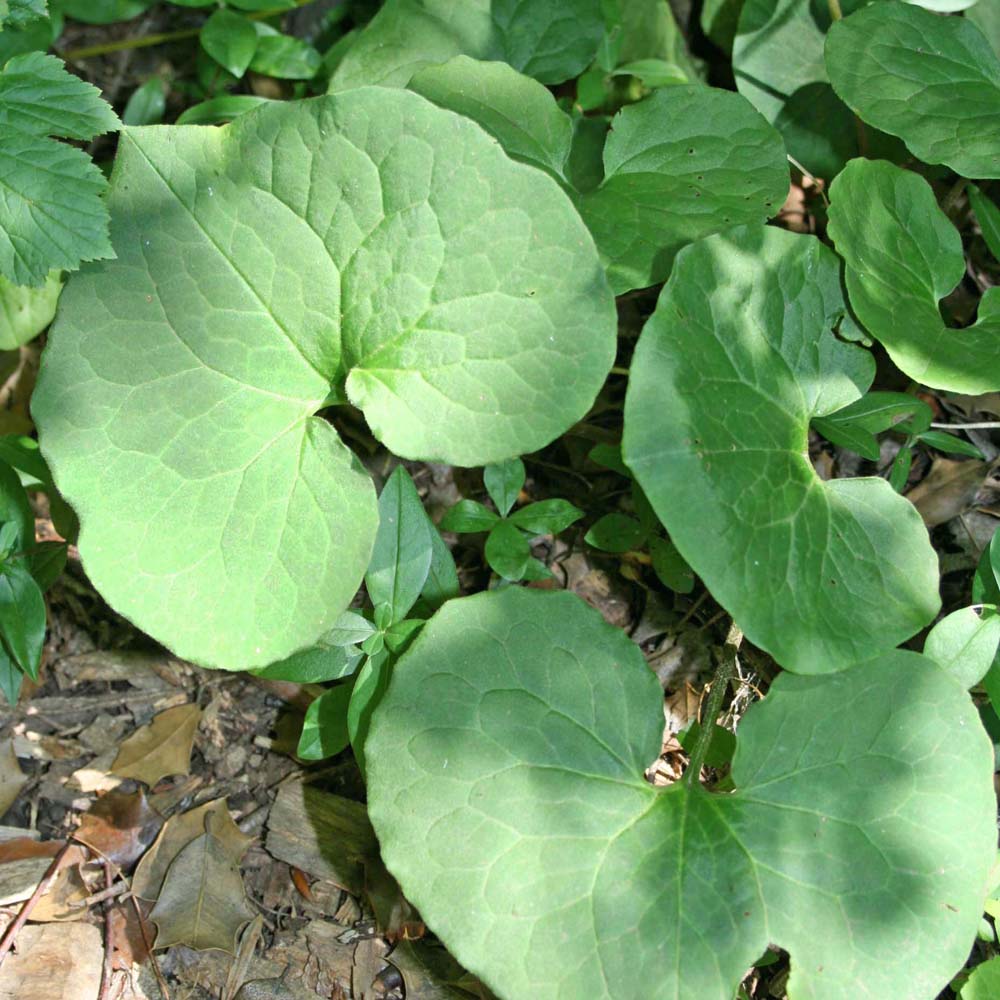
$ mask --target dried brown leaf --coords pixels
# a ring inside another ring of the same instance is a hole
[[[13,804],[27,779],[21,770],[15,753],[12,740],[9,739],[0,744],[0,816],[4,815]]]
[[[148,804],[144,790],[131,793],[112,791],[99,798],[82,818],[81,823],[73,838],[89,847],[97,853],[123,870],[129,870],[147,850],[163,826],[163,817]]]
[[[156,904],[150,915],[159,929],[155,946],[159,950],[179,943],[198,950],[218,949],[233,954],[238,932],[254,915],[248,904],[238,867],[232,860],[224,844],[211,833],[205,833],[186,845],[172,862],[168,870]]]
[[[26,837],[0,843],[0,906],[8,905],[26,900],[33,892],[46,873],[54,858],[66,844],[62,841],[39,842]],[[61,870],[76,866],[86,859],[86,850],[82,847],[73,847],[63,856],[60,866]]]
[[[352,974],[352,992],[356,1000],[374,1000],[375,994],[373,987],[375,979],[384,963],[383,958],[387,949],[384,943],[380,938],[362,938],[355,947]]]
[[[201,716],[201,710],[194,704],[185,704],[160,712],[152,721],[123,742],[112,768],[113,774],[138,780],[152,786],[163,776],[189,773],[190,759],[194,738]]]
[[[934,459],[930,473],[905,496],[914,504],[928,528],[943,524],[973,507],[982,488],[992,474],[1000,468],[1000,458],[991,463],[976,460],[958,461],[940,457]]]
[[[184,847],[206,832],[212,833],[220,842],[233,864],[238,864],[253,838],[242,833],[230,817],[224,799],[216,799],[168,820],[156,840],[137,866],[132,882],[132,890],[140,899],[157,900],[169,866]]]
[[[23,927],[19,933],[17,952],[8,955],[0,971],[0,1000],[93,1000],[99,993],[103,951],[99,927],[81,922],[68,924],[52,924]]]

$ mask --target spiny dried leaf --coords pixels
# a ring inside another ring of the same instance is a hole
[[[164,710],[149,723],[123,742],[111,771],[119,776],[136,779],[152,786],[163,776],[189,773],[191,752],[194,738],[201,716],[201,710],[192,703]]]
[[[132,891],[142,899],[156,900],[163,884],[168,868],[183,848],[205,832],[210,832],[219,840],[232,862],[237,865],[253,838],[242,833],[230,817],[224,799],[217,799],[197,807],[167,821],[155,842],[143,857],[136,869],[132,882]]]
[[[155,948],[162,949],[180,943],[198,950],[219,949],[233,954],[237,933],[254,915],[246,899],[242,879],[224,844],[212,833],[204,833],[185,846],[170,865],[156,904],[150,915],[159,928]]]
[[[149,805],[144,791],[141,789],[133,793],[112,791],[98,799],[83,818],[74,838],[124,870],[130,869],[148,849],[163,825],[163,817]]]

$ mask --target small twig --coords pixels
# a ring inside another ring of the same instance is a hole
[[[113,903],[110,898],[106,901],[104,916],[104,952],[98,1000],[107,1000],[111,985],[113,974],[113,932],[111,918]],[[112,888],[114,880],[110,863],[105,860],[103,865],[105,886],[105,892]]]
[[[70,908],[85,909],[105,901],[115,898],[119,896],[123,896],[129,892],[129,886],[127,881],[119,881],[91,895],[80,901],[69,904]]]
[[[71,849],[79,847],[72,841],[68,840],[53,859],[42,878],[31,895],[23,904],[17,916],[7,928],[0,939],[0,965],[2,965],[14,942],[15,938],[35,907],[43,896],[48,892],[62,868],[62,863]]]
[[[610,368],[610,374],[625,376],[629,376],[630,372],[629,368],[618,366],[614,366]]]
[[[148,954],[163,1000],[170,1000],[169,990],[153,950],[153,944],[150,939],[147,931],[146,920],[135,896],[131,894],[130,899],[136,914],[144,946]]]
[[[733,621],[727,635],[724,646],[719,655],[716,672],[712,680],[706,710],[701,716],[698,737],[687,768],[681,780],[688,786],[698,786],[700,775],[711,741],[716,720],[721,712],[722,704],[731,679],[736,672],[737,654],[743,639],[743,633]]]
[[[939,429],[962,430],[989,429],[1000,429],[1000,421],[986,422],[956,423],[948,423],[932,422],[929,427]]]
[[[828,0],[828,5],[831,18],[834,22],[843,18],[843,14],[839,0]]]

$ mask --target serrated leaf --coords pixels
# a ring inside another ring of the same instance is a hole
[[[958,173],[973,178],[1000,177],[1000,60],[979,29],[965,18],[942,17],[913,5],[886,1],[866,6],[831,26],[825,48],[826,67],[836,93],[866,123],[901,138],[913,154],[928,163],[944,163]]]
[[[937,204],[931,186],[918,175],[883,161],[853,160],[841,173],[830,188],[829,234],[845,263],[845,280],[852,307],[864,326],[884,345],[894,363],[916,382],[961,393],[977,394],[1000,389],[1000,293],[991,288],[980,301],[978,323],[957,332],[943,323],[938,303],[965,275],[965,263],[960,235]]]
[[[453,956],[509,1000],[631,997],[730,1000],[750,964],[771,944],[791,953],[790,997],[853,1000],[860,995],[932,1000],[965,961],[979,921],[996,843],[992,748],[966,691],[925,656],[894,650],[842,673],[819,677],[780,676],[740,724],[732,774],[737,792],[717,795],[683,782],[655,790],[642,775],[662,749],[663,693],[636,646],[573,595],[510,588],[448,603],[399,662],[367,741],[369,810],[387,866]]]
[[[238,864],[253,838],[242,833],[233,821],[227,809],[225,799],[219,798],[170,818],[137,866],[131,882],[131,890],[142,899],[153,901],[158,897],[170,865],[182,849],[207,831],[215,836],[233,864]]]
[[[981,614],[972,608],[962,608],[950,614],[935,625],[928,635],[924,647],[924,654],[933,659],[965,687],[970,688],[982,680],[996,656],[1000,642],[1000,617],[993,608]]]
[[[503,145],[508,153],[560,177],[594,237],[616,295],[665,279],[678,248],[701,236],[747,222],[764,220],[779,211],[789,187],[788,167],[781,138],[740,96],[719,89],[685,85],[669,87],[623,109],[614,118],[603,149],[603,180],[590,190],[575,189],[571,182],[572,133],[557,123],[560,112],[550,92],[506,66],[459,58],[416,74],[409,86],[437,103],[474,119]]]
[[[405,86],[413,73],[424,65],[442,63],[457,55],[504,62],[545,84],[559,83],[580,74],[593,59],[604,31],[600,0],[471,0],[457,5],[449,0],[387,0],[346,52],[331,79],[330,90],[344,90],[362,85]]]
[[[318,760],[334,756],[349,744],[347,713],[352,693],[352,686],[348,683],[338,685],[327,691],[310,703],[306,713],[296,753],[303,760]]]
[[[186,704],[167,709],[157,714],[149,724],[140,728],[122,743],[110,771],[122,778],[132,778],[153,787],[164,776],[189,773],[193,742],[201,717],[201,709],[195,704]]]
[[[170,864],[156,903],[149,916],[159,928],[154,947],[160,950],[180,943],[197,950],[217,949],[233,954],[237,935],[244,924],[255,916],[246,899],[243,883],[237,866],[221,841],[211,833],[204,833],[187,844]]]
[[[464,499],[459,501],[446,512],[441,522],[442,530],[458,533],[472,533],[488,531],[499,522],[500,518],[496,513],[477,501]]]
[[[839,341],[833,332],[845,311],[836,256],[813,237],[750,227],[702,240],[682,252],[636,347],[626,401],[623,455],[681,554],[754,643],[769,651],[782,666],[795,671],[836,670],[898,644],[931,620],[939,608],[937,560],[917,511],[878,478],[820,481],[808,458],[808,423],[860,397],[873,378],[874,362],[864,349]]]
[[[44,330],[53,319],[62,285],[60,271],[53,271],[48,274],[43,285],[38,288],[11,284],[6,278],[0,275],[0,351],[11,351],[27,343]]]
[[[5,134],[0,153],[0,186],[5,191],[0,200],[0,275],[18,285],[42,286],[52,268],[76,269],[82,262],[114,255],[108,237],[108,216],[101,197],[107,185],[101,173],[84,152],[50,137],[86,139],[118,127],[118,119],[93,86],[68,73],[59,59],[36,51],[12,57],[0,71],[0,126]]]
[[[372,88],[308,101],[265,105],[220,130],[197,127],[127,129],[122,139],[110,198],[118,262],[92,268],[69,283],[31,406],[58,485],[81,516],[80,550],[90,578],[114,606],[183,657],[230,670],[264,666],[315,642],[349,604],[368,564],[377,519],[374,492],[366,474],[326,421],[314,416],[334,390],[362,409],[376,437],[401,456],[472,466],[543,446],[588,411],[614,358],[615,307],[586,229],[551,179],[511,162],[483,131],[405,91]],[[186,267],[178,269],[177,241],[184,243]]]
[[[365,576],[366,587],[374,606],[385,604],[389,610],[389,620],[384,626],[403,619],[418,598],[427,578],[432,557],[431,528],[412,480],[403,466],[398,466],[387,480],[379,499],[379,523],[370,563]]]
[[[18,668],[33,678],[37,680],[46,629],[46,611],[44,598],[24,559],[5,562],[0,568],[0,641],[6,648]]]
[[[506,517],[515,503],[524,485],[526,478],[525,467],[520,458],[513,458],[501,463],[487,465],[483,471],[484,484],[501,517]]]

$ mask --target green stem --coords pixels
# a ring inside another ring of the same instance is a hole
[[[706,709],[701,718],[698,738],[682,780],[687,786],[698,786],[700,775],[711,742],[716,721],[721,711],[723,701],[731,679],[735,674],[737,653],[743,638],[743,633],[733,621],[728,634],[724,646],[719,655],[717,668],[712,681]]]
[[[840,4],[840,0],[828,0],[829,11],[832,21],[842,20],[843,16],[842,10]]]
[[[157,46],[196,37],[200,34],[200,27],[169,32],[142,36],[68,50],[60,54],[66,62],[76,61],[117,52]],[[292,9],[287,6],[253,13],[246,15],[249,20],[262,20],[280,15]],[[296,0],[296,7],[304,6],[313,0]]]
[[[946,194],[942,202],[941,207],[942,212],[953,221],[962,195],[965,191],[969,181],[965,177],[960,177]]]

